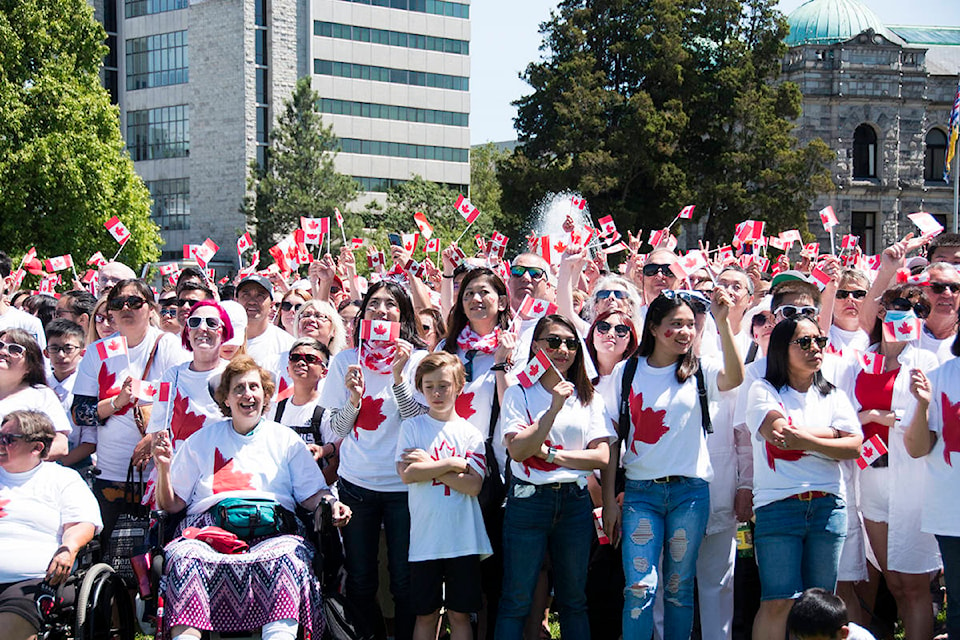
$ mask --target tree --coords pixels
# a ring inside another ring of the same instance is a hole
[[[504,206],[513,214],[528,210],[546,191],[577,190],[589,200],[593,216],[613,215],[621,229],[662,227],[686,204],[697,204],[696,218],[707,216],[706,240],[729,240],[734,222],[749,218],[767,219],[771,229],[806,226],[807,203],[819,191],[831,188],[825,165],[831,156],[821,140],[801,148],[790,133],[800,108],[800,93],[793,83],[777,83],[787,25],[772,0],[712,0],[708,2],[669,0],[564,0],[541,29],[545,59],[529,64],[523,76],[534,91],[516,102],[520,146],[501,166]]]
[[[267,250],[284,236],[300,227],[300,217],[332,217],[335,206],[342,209],[356,198],[359,186],[353,179],[337,172],[334,166],[334,160],[339,149],[339,142],[330,125],[325,127],[316,105],[320,96],[311,88],[310,77],[299,79],[291,97],[284,102],[283,110],[272,133],[265,168],[252,162],[249,184],[252,195],[245,198],[243,210],[255,231],[256,243],[263,256],[267,256]]]
[[[99,70],[107,48],[102,45],[106,35],[85,0],[0,0],[0,236],[4,250],[16,255],[35,245],[41,258],[71,253],[80,266],[98,249],[109,257],[118,247],[103,225],[111,216],[118,216],[132,234],[119,259],[135,267],[158,258],[161,240],[156,226],[150,219],[150,196],[141,179],[136,175],[120,133],[119,112],[100,83]]]

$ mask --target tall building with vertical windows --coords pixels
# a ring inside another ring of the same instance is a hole
[[[310,75],[321,97],[320,108],[343,144],[337,169],[356,178],[369,199],[416,174],[434,181],[466,187],[469,182],[469,1],[425,0],[89,0],[108,34],[102,81],[120,108],[121,128],[131,156],[153,198],[153,216],[165,241],[163,260],[180,259],[183,245],[211,238],[222,247],[214,262],[225,269],[236,264],[234,242],[246,224],[240,208],[246,193],[250,162],[263,162],[271,129],[284,100],[291,94],[298,78]]]

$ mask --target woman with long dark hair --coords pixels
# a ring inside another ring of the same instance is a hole
[[[347,575],[346,594],[379,638],[385,637],[385,629],[376,599],[378,583],[378,552],[381,524],[386,534],[390,583],[396,611],[396,638],[406,640],[411,639],[415,619],[409,601],[410,586],[408,556],[410,522],[406,486],[397,473],[395,458],[401,419],[420,413],[410,385],[417,365],[426,352],[416,329],[417,318],[408,294],[394,282],[382,281],[370,286],[361,303],[354,333],[358,347],[341,351],[331,361],[319,404],[331,413],[331,428],[341,438],[339,496],[353,511],[353,520],[343,531]],[[364,320],[399,324],[399,336],[395,341],[363,339],[362,329]]]
[[[743,370],[727,317],[732,301],[724,289],[714,291],[712,310],[720,337],[723,361],[698,359],[693,350],[697,336],[697,322],[694,304],[703,304],[690,293],[665,290],[649,304],[637,357],[618,364],[611,376],[607,407],[616,422],[625,408],[629,424],[624,435],[623,462],[626,478],[622,511],[617,503],[614,479],[618,465],[620,447],[616,447],[603,477],[604,503],[603,511],[604,529],[613,541],[620,538],[621,522],[624,575],[626,582],[622,621],[624,637],[650,637],[653,627],[653,607],[658,590],[664,590],[664,639],[688,638],[693,625],[693,589],[699,545],[705,533],[709,514],[709,481],[714,477],[705,437],[709,418],[703,411],[709,398],[716,402],[720,392],[736,388],[743,379]],[[629,397],[620,399],[624,387],[628,388]]]
[[[786,619],[793,602],[806,588],[817,587],[835,591],[842,547],[846,532],[845,490],[840,460],[858,458],[862,439],[861,425],[848,398],[825,379],[820,371],[828,339],[816,322],[807,316],[796,315],[781,321],[771,333],[765,378],[757,380],[749,389],[746,423],[754,437],[754,509],[756,520],[754,543],[761,581],[761,605],[752,631],[755,639],[782,637],[786,629]]]
[[[508,492],[503,532],[504,577],[496,630],[497,640],[520,640],[544,558],[549,549],[554,577],[554,605],[559,614],[562,635],[569,638],[590,638],[585,589],[591,537],[595,535],[587,479],[592,470],[604,467],[609,460],[609,443],[616,437],[605,414],[602,398],[596,393],[584,367],[585,356],[573,324],[561,315],[550,315],[539,320],[533,332],[529,358],[543,351],[552,364],[532,386],[512,385],[504,393],[501,420],[503,438],[511,457],[512,482]]]
[[[638,346],[638,338],[635,326],[630,316],[622,311],[617,309],[601,312],[590,326],[585,341],[587,350],[596,368],[598,375],[598,380],[602,380],[611,374],[616,364],[630,357],[636,350]]]

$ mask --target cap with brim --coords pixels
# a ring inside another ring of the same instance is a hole
[[[814,280],[810,277],[797,270],[787,270],[774,276],[771,282],[771,289],[772,289],[781,283],[789,281],[801,281],[810,284],[814,284]]]
[[[272,299],[274,293],[272,283],[266,278],[262,276],[254,274],[243,278],[238,284],[236,289],[238,293],[246,284],[250,283],[257,284],[266,291]]]

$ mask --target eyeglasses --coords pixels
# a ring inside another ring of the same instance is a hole
[[[69,344],[65,345],[52,345],[48,344],[47,347],[48,351],[53,354],[59,354],[61,353],[67,356],[71,356],[72,355],[81,349],[81,347],[74,345]]]
[[[14,343],[9,343],[0,341],[0,352],[4,351],[11,356],[16,357],[22,357],[25,353],[26,349],[24,346]]]
[[[118,297],[108,302],[107,307],[109,310],[118,311],[126,307],[132,310],[136,310],[141,308],[146,303],[146,299],[139,296],[133,295],[126,297]]]
[[[322,358],[318,355],[306,353],[294,353],[289,355],[289,361],[292,363],[297,363],[302,362],[309,365],[318,364],[325,365]]]
[[[817,315],[818,311],[817,307],[811,306],[782,305],[774,311],[775,315],[779,314],[786,320],[798,315],[810,317]]]
[[[194,300],[190,299],[178,298],[176,301],[177,306],[180,307],[187,306],[191,306],[195,304],[201,300]]]
[[[545,277],[546,272],[543,268],[530,266],[514,265],[510,269],[511,276],[518,278],[522,278],[524,274],[528,274],[532,280],[539,280]]]
[[[753,316],[752,323],[753,327],[760,327],[765,326],[774,322],[774,318],[772,314],[768,313],[759,313]]]
[[[554,350],[558,350],[563,344],[567,349],[569,351],[576,351],[579,347],[580,343],[577,338],[563,338],[555,336],[550,336],[538,339],[546,342],[549,349]]]
[[[922,318],[926,318],[929,314],[930,309],[927,305],[921,302],[913,303],[909,300],[905,298],[897,298],[883,306],[888,310],[907,311],[913,310],[918,317]]]
[[[948,289],[955,294],[960,292],[960,283],[940,283],[930,282],[928,285],[933,293],[939,295],[944,293]]]
[[[161,317],[168,318],[175,318],[177,315],[177,309],[161,309],[159,313]]]
[[[863,299],[867,294],[867,290],[853,290],[837,289],[835,296],[837,300],[842,300],[852,296],[854,299],[859,300]]]
[[[300,321],[309,320],[316,320],[319,322],[330,322],[329,316],[319,313],[313,313],[308,311],[300,315]]]
[[[212,317],[191,316],[186,321],[188,328],[196,330],[200,328],[205,321],[206,328],[213,330],[219,329],[223,324],[220,318]]]
[[[27,440],[27,438],[24,434],[20,434],[0,433],[0,445],[4,446],[8,446],[12,444],[15,440]]]
[[[107,316],[100,314],[95,314],[94,318],[96,323],[103,324],[109,324],[110,320]]]
[[[630,328],[624,324],[610,325],[612,324],[606,321],[597,321],[595,328],[598,335],[607,335],[612,329],[618,338],[624,338],[630,335]]]
[[[674,275],[669,264],[648,263],[643,266],[642,272],[645,277],[651,277],[655,276],[659,273],[668,276]]]
[[[291,311],[291,310],[295,311],[299,311],[303,304],[303,303],[294,304],[288,301],[283,301],[280,306],[280,309],[285,312]]]
[[[617,299],[624,299],[628,298],[628,292],[621,290],[611,290],[605,289],[603,290],[599,290],[595,292],[595,299],[600,300],[610,298],[611,296]]]
[[[673,300],[678,298],[687,302],[693,309],[695,313],[704,314],[708,308],[710,301],[705,295],[698,291],[678,290],[667,290],[662,291],[660,295],[668,299]]]
[[[818,348],[821,352],[826,346],[829,340],[827,336],[820,336],[816,337],[810,336],[805,336],[791,341],[790,344],[795,344],[799,346],[801,350],[808,351],[814,343]]]

